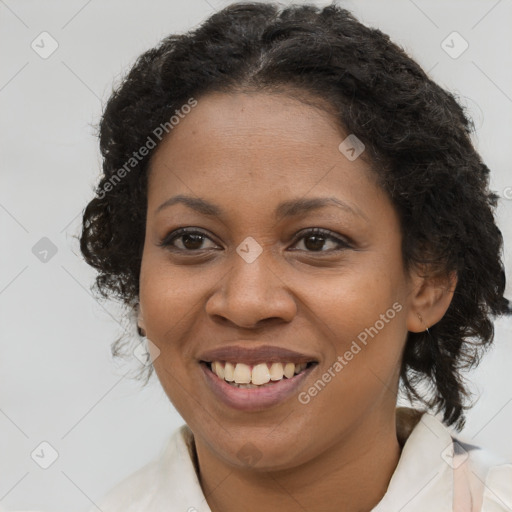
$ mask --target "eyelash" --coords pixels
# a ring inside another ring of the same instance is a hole
[[[333,250],[305,251],[306,252],[315,254],[330,253],[345,250],[353,246],[347,241],[332,235],[330,231],[322,228],[309,228],[294,239],[293,244],[294,245],[301,240],[313,235],[320,235],[327,240],[332,240],[342,247]],[[181,228],[166,236],[158,245],[172,251],[181,252],[196,253],[206,250],[204,249],[192,249],[192,250],[177,248],[172,245],[175,240],[186,234],[195,234],[200,235],[212,241],[210,237],[203,232],[193,228]]]

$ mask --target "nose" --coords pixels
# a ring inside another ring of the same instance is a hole
[[[221,318],[239,327],[248,328],[257,328],[273,319],[276,323],[278,319],[287,323],[291,322],[297,311],[297,306],[290,289],[280,276],[276,264],[272,265],[272,256],[267,249],[255,260],[250,263],[247,262],[235,252],[232,257],[233,261],[226,262],[231,268],[221,281],[216,284],[216,288],[209,298],[206,304],[206,312],[212,317]]]

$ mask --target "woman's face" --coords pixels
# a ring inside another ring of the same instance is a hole
[[[161,353],[153,365],[168,396],[194,433],[198,446],[231,465],[255,464],[262,468],[288,468],[309,461],[371,425],[387,421],[394,413],[401,356],[408,329],[412,285],[403,268],[399,220],[389,199],[375,183],[374,176],[361,157],[354,160],[347,141],[344,154],[339,147],[348,134],[342,134],[327,114],[281,94],[207,94],[174,128],[153,155],[148,186],[147,226],[140,279],[140,324]],[[237,387],[225,380],[255,381],[254,387]],[[185,227],[189,234],[173,234]]]

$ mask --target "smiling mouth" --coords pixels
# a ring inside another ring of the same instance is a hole
[[[264,362],[252,365],[222,361],[201,361],[201,363],[207,366],[210,371],[220,379],[237,388],[249,389],[260,388],[274,385],[283,380],[288,380],[304,372],[312,366],[318,363],[315,361],[296,363],[289,362],[285,363],[279,362],[266,363]]]

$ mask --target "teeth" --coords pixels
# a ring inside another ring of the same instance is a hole
[[[250,383],[246,384],[242,384],[232,383],[232,385],[238,388],[249,389],[256,388],[260,386],[258,386]]]
[[[260,385],[268,383],[271,379],[270,374],[268,367],[264,362],[253,367],[252,372],[252,383],[256,385]]]
[[[288,378],[292,378],[294,376],[295,372],[295,364],[293,363],[286,363],[286,364],[284,367],[284,376]]]
[[[235,383],[240,384],[246,384],[251,383],[251,370],[249,366],[245,364],[241,363],[237,363],[234,372],[234,379]]]
[[[234,367],[232,363],[226,362],[226,363],[224,367],[224,377],[222,377],[217,372],[217,374],[220,378],[224,378],[225,380],[229,382],[233,382],[234,380]],[[217,365],[217,366],[222,364],[220,363],[219,362]]]
[[[303,363],[295,365],[295,374],[297,374],[304,370],[307,367],[307,363]]]
[[[295,363],[260,363],[252,367],[243,363],[236,363],[215,361],[211,363],[211,370],[220,378],[231,383],[236,387],[245,388],[252,388],[264,385],[272,381],[274,382],[282,380],[285,376],[288,379],[301,372],[307,367],[307,363],[293,364]]]
[[[217,361],[212,363],[212,371],[218,375],[221,379],[224,379],[225,375],[225,373],[224,368],[220,362]]]
[[[272,364],[270,368],[270,377],[272,381],[277,381],[282,379],[284,375],[284,372],[282,363],[272,363]]]

